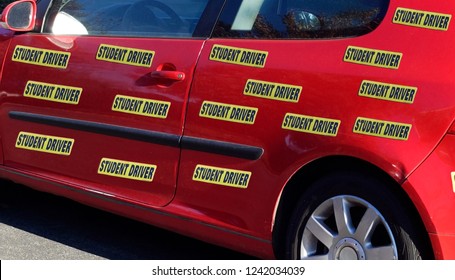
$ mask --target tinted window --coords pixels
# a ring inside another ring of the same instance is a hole
[[[367,33],[375,29],[383,19],[387,11],[389,0],[242,0],[228,1],[214,32],[214,37],[255,38],[329,38],[359,36]]]
[[[140,36],[167,37],[191,37],[200,19],[209,0],[113,0],[54,0],[48,14],[48,20],[45,25],[44,30],[51,33],[58,34],[67,34],[113,36]]]

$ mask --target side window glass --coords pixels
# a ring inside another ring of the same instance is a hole
[[[54,0],[48,12],[47,19],[43,28],[44,32],[59,35],[84,35],[105,36],[158,37],[192,37],[200,19],[209,1],[208,0],[97,0]]]
[[[287,38],[291,39],[296,38],[312,39],[325,38],[336,38],[358,36],[368,33],[375,29],[384,18],[388,8],[390,0],[236,0],[228,2],[218,21],[213,34],[214,37],[246,38]]]

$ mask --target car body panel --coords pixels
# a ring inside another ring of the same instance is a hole
[[[178,141],[183,129],[183,115],[193,71],[203,40],[125,39],[119,44],[118,39],[112,38],[25,35],[15,37],[7,54],[2,83],[3,122],[6,127],[15,127],[2,132],[4,145],[17,148],[7,150],[4,156],[8,166],[44,174],[49,177],[58,176],[87,180],[86,186],[98,191],[152,205],[162,206],[171,201],[175,190],[177,166],[180,154]],[[73,142],[59,149],[45,149],[31,152],[26,141],[35,135],[54,139],[62,138]],[[152,71],[166,64],[171,64],[186,74],[186,80],[176,84],[151,77]],[[157,132],[170,135],[164,146],[151,143],[146,139],[128,139],[128,130]],[[26,112],[35,116],[68,120],[57,127],[12,118],[10,112]],[[52,54],[67,55],[68,63],[56,61],[53,66],[65,66],[65,70],[45,65]],[[80,126],[68,124],[77,120],[93,125],[92,131],[81,131]],[[32,56],[28,61],[24,54],[30,50],[40,55],[40,61],[35,63]],[[106,62],[109,51],[124,54]],[[116,135],[102,131],[104,126],[106,130],[118,127]],[[186,52],[178,54],[176,47],[185,45]],[[133,59],[134,54],[142,55],[144,60]],[[144,173],[136,175],[132,166]],[[25,58],[25,61],[14,61],[14,57]],[[123,169],[113,170],[118,165]],[[105,169],[107,174],[101,174]]]
[[[435,254],[435,258],[439,260],[451,260],[455,259],[455,257],[453,253],[453,249],[455,245],[455,239],[454,235],[442,235],[430,234],[430,239],[432,240],[432,244]]]
[[[433,245],[434,256],[439,259],[454,259],[455,226],[452,221],[455,204],[453,142],[451,127],[455,117],[455,77],[454,55],[449,46],[455,44],[454,23],[445,22],[455,9],[455,4],[449,1],[427,2],[391,0],[383,22],[370,33],[357,37],[317,39],[212,38],[143,38],[107,36],[69,36],[34,33],[15,34],[1,29],[0,52],[3,58],[0,87],[0,157],[0,176],[45,191],[68,197],[90,205],[264,258],[277,258],[273,243],[280,207],[288,202],[283,197],[291,182],[310,166],[318,168],[320,162],[337,158],[356,159],[393,181],[397,191],[403,190],[417,211]],[[76,92],[81,98],[63,101],[43,96],[26,96],[31,88],[36,86],[58,87]],[[18,60],[21,50],[66,55],[69,63],[57,59],[52,67],[41,60],[28,63]],[[399,18],[403,11],[443,15],[440,24],[415,26],[411,19]],[[155,116],[139,114],[134,106],[116,107],[119,101],[140,104],[151,102],[162,107]],[[124,59],[102,56],[106,50],[129,54],[136,51],[143,54],[142,65],[125,63]],[[63,145],[50,150],[22,142],[30,138],[54,140]],[[183,81],[153,77],[151,73],[161,70],[178,71],[185,75]],[[305,190],[307,182],[299,182],[299,194]],[[211,15],[217,19],[219,10]]]
[[[425,204],[424,208],[428,213],[432,213],[431,216],[423,215],[428,217],[429,219],[425,221],[430,232],[445,234],[453,234],[455,231],[455,224],[446,222],[455,210],[455,205],[453,202],[455,199],[454,178],[452,173],[453,171],[453,160],[451,156],[454,148],[455,138],[453,135],[447,135],[432,154],[426,160],[407,180],[408,185],[405,184],[406,188],[412,190],[422,201],[437,201],[438,203]],[[415,184],[420,188],[414,188]]]

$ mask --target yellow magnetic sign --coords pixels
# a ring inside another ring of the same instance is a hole
[[[15,147],[19,149],[23,149],[41,152],[67,156],[71,154],[72,149],[74,145],[75,140],[70,138],[66,138],[41,134],[32,133],[28,132],[19,132],[16,142]]]
[[[17,45],[13,52],[12,60],[16,62],[37,65],[47,67],[62,69],[66,69],[70,61],[71,53],[67,52],[57,51],[46,49]]]
[[[99,165],[98,170],[98,174],[109,176],[116,177],[133,180],[149,182],[153,181],[156,171],[157,167],[156,165],[140,163],[107,158],[102,158]]]
[[[398,69],[401,61],[403,57],[403,53],[375,49],[365,48],[353,46],[348,46],[345,53],[343,61],[347,62],[377,67],[391,69]]]
[[[193,180],[196,181],[213,184],[231,187],[245,189],[248,187],[252,173],[247,171],[238,170],[216,167],[198,164],[195,169],[193,175]]]
[[[215,61],[246,66],[260,68],[264,68],[267,60],[268,52],[259,50],[240,48],[221,45],[215,44],[212,48],[209,58],[210,60]]]
[[[446,31],[449,29],[450,23],[452,16],[451,14],[447,14],[431,12],[412,9],[404,8],[399,7],[395,12],[393,19],[393,23],[398,24],[416,27],[422,28],[442,31]]]

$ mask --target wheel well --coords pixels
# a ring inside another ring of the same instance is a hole
[[[314,161],[303,167],[289,180],[282,193],[275,217],[275,222],[273,230],[273,245],[276,258],[283,259],[285,255],[286,234],[292,214],[298,203],[302,195],[313,182],[333,172],[342,172],[359,173],[370,176],[385,183],[404,204],[408,209],[412,216],[413,222],[417,224],[425,235],[422,239],[428,249],[424,256],[427,259],[434,259],[430,240],[422,220],[419,215],[417,210],[411,200],[401,186],[386,173],[376,166],[362,160],[350,157],[340,156],[333,156],[324,158]]]

